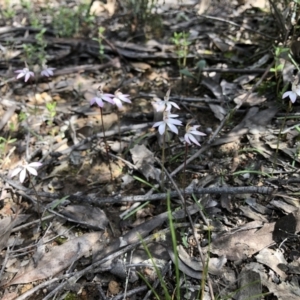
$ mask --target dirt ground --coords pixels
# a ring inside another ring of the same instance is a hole
[[[300,250],[299,245],[300,220],[299,187],[299,102],[300,91],[298,71],[299,49],[297,20],[300,12],[296,4],[279,1],[198,1],[194,0],[136,1],[0,1],[0,266],[0,299],[6,299],[237,299],[299,299]],[[167,110],[157,111],[156,105],[163,101],[172,107],[171,112],[181,124],[175,132],[171,124],[162,136],[158,128],[166,120]],[[200,133],[187,142],[186,135],[193,125]]]

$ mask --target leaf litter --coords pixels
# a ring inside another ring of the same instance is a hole
[[[172,32],[189,31],[192,44],[184,73],[176,65],[179,58],[174,45],[170,45],[171,34],[160,35],[159,31],[146,43],[136,39],[129,43],[126,38],[139,33],[139,16],[126,21],[112,1],[100,8],[93,0],[93,9],[99,17],[107,20],[106,30],[112,34],[103,47],[106,56],[112,60],[98,63],[99,45],[85,35],[74,38],[55,38],[46,32],[50,60],[55,68],[52,81],[42,81],[41,76],[35,76],[37,88],[33,93],[33,83],[29,77],[26,84],[10,79],[10,70],[20,69],[21,51],[14,51],[14,59],[1,75],[5,79],[1,84],[1,134],[7,141],[1,153],[1,207],[0,234],[2,299],[23,299],[36,297],[32,283],[37,284],[37,290],[46,288],[47,298],[58,288],[58,294],[70,282],[80,296],[87,295],[87,299],[98,298],[105,294],[122,298],[131,292],[141,300],[143,296],[134,288],[145,283],[138,276],[138,271],[156,285],[162,298],[163,292],[152,262],[163,272],[165,281],[174,286],[175,250],[172,245],[166,203],[167,193],[162,189],[160,199],[139,208],[130,216],[130,210],[138,203],[133,199],[150,199],[156,189],[150,189],[148,185],[161,189],[161,168],[155,161],[160,155],[163,143],[150,128],[154,122],[161,121],[150,103],[153,94],[162,99],[171,86],[170,100],[173,95],[180,95],[178,115],[183,124],[195,118],[207,136],[199,151],[194,147],[188,148],[188,156],[192,158],[185,168],[186,178],[175,170],[184,169],[184,147],[175,134],[168,137],[166,172],[172,172],[180,191],[172,199],[173,218],[177,235],[178,268],[184,278],[180,285],[182,299],[196,299],[201,278],[207,278],[201,299],[213,299],[219,297],[239,299],[286,299],[298,299],[300,295],[298,278],[300,266],[299,237],[298,162],[298,124],[293,114],[286,121],[286,127],[280,131],[283,109],[273,103],[276,95],[265,86],[265,92],[255,91],[270,59],[270,54],[248,59],[253,52],[266,46],[268,41],[273,41],[274,32],[267,27],[262,33],[252,22],[254,5],[265,5],[266,1],[249,6],[250,0],[219,5],[215,0],[205,9],[202,2],[195,11],[203,12],[207,9],[207,14],[194,15],[188,6],[181,13],[184,21],[166,17],[164,23]],[[120,111],[110,107],[103,107],[103,124],[98,110],[87,105],[100,82],[106,82],[105,94],[120,88],[132,97],[133,104]],[[43,210],[42,223],[36,217],[36,196],[27,180],[23,185],[9,178],[8,171],[14,169],[24,157],[30,162],[42,161],[43,165],[35,181]],[[11,42],[30,44],[35,33],[27,28],[9,26],[0,31],[1,43],[9,30]],[[283,82],[292,82],[293,70],[286,57],[280,61],[286,62],[283,72]],[[238,24],[241,16],[248,23],[244,36],[239,28],[226,20],[229,16]],[[188,212],[192,217],[193,224],[185,223],[186,217],[179,195],[184,194]],[[192,62],[200,55],[205,64],[200,73],[195,73]],[[257,192],[241,195],[235,187],[257,187]],[[177,14],[179,7],[166,1],[164,9],[171,14]],[[116,25],[128,22],[129,27],[116,38]],[[56,115],[52,118],[44,103],[56,103]],[[153,260],[148,258],[140,238],[147,241]],[[94,293],[91,287],[98,279],[102,286]],[[277,21],[281,13],[269,0]],[[269,193],[259,193],[259,187],[272,187]],[[135,175],[146,179],[149,185],[134,180]],[[203,195],[200,191],[210,188],[219,191]],[[106,132],[107,144],[103,141],[102,125]],[[18,123],[21,112],[28,117]],[[290,46],[297,57],[296,43]],[[8,143],[11,134],[18,142]],[[267,18],[262,11],[256,14],[261,18]],[[175,190],[171,182],[167,182],[168,189]],[[297,114],[298,106],[295,102],[293,113]],[[23,295],[15,288],[21,284]],[[3,44],[4,49],[11,51],[8,44]],[[205,256],[202,261],[198,246]],[[20,215],[15,207],[26,213]],[[16,6],[17,14],[24,14]],[[108,146],[110,156],[105,152]]]

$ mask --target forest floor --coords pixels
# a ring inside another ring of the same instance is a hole
[[[0,1],[0,235],[0,299],[239,299],[300,299],[300,248],[299,162],[300,105],[289,100],[299,94],[297,63],[299,54],[292,14],[299,16],[295,6],[281,7],[278,1],[177,1],[121,1],[110,0],[88,3],[81,1]],[[182,124],[177,132],[167,131],[162,136],[154,125],[167,113],[154,109],[159,99],[173,102],[171,111]],[[91,100],[109,95],[129,99],[118,107],[115,100],[100,107],[91,104]],[[195,125],[202,134],[190,143],[184,138],[186,130]],[[290,90],[294,89],[283,99],[283,93]]]

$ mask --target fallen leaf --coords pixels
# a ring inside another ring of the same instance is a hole
[[[244,270],[239,274],[238,278],[239,284],[239,290],[237,294],[234,298],[234,299],[239,300],[249,299],[260,300],[262,296],[262,286],[260,277],[259,273],[256,272],[251,270]]]
[[[130,151],[132,155],[132,159],[137,169],[149,180],[149,178],[155,179],[156,181],[160,182],[160,170],[153,165],[155,160],[154,154],[143,145],[135,145]]]
[[[106,227],[108,223],[108,219],[104,211],[98,207],[94,207],[90,205],[70,205],[62,209],[64,210],[60,213],[71,219],[70,222],[74,221],[87,227],[96,230],[104,230]]]
[[[29,217],[29,215],[20,215],[16,214],[16,215],[3,218],[4,219],[0,220],[0,251],[6,247],[7,247],[8,240],[10,236],[12,229],[16,226],[26,221]]]
[[[214,104],[209,104],[210,109],[211,109],[214,114],[215,117],[221,121],[222,121],[227,113],[227,112],[222,106]]]
[[[34,264],[33,260],[24,268],[19,270],[18,274],[14,278],[12,281],[0,284],[1,286],[5,285],[20,284],[30,283],[38,280],[42,280],[53,276],[62,271],[84,255],[88,254],[95,244],[101,239],[102,233],[100,232],[95,232],[93,233],[88,233],[81,236],[72,240],[68,241],[63,244],[59,246],[53,247],[49,252],[44,255],[38,263],[36,268]]]
[[[255,256],[257,261],[267,266],[277,273],[281,278],[283,280],[287,279],[287,275],[277,266],[280,264],[287,264],[287,262],[284,257],[282,252],[278,249],[274,250],[267,248],[263,249]]]

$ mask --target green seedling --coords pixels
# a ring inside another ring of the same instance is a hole
[[[2,11],[3,17],[8,20],[14,19],[12,18],[16,15],[15,11],[11,5],[10,0],[5,0],[5,2],[4,7],[5,7]]]
[[[3,158],[6,156],[8,145],[13,143],[17,141],[17,139],[13,138],[12,140],[9,136],[7,139],[3,137],[0,136],[0,159],[1,163],[4,163],[5,159]]]
[[[90,6],[89,3],[80,3],[75,9],[71,9],[66,7],[60,7],[58,12],[55,8],[49,12],[53,19],[52,22],[53,27],[56,33],[60,37],[72,37],[80,32],[81,29],[86,28],[91,28],[94,24],[94,16],[89,14],[89,10]]]
[[[47,103],[46,104],[46,109],[48,110],[49,114],[49,118],[48,125],[52,125],[53,120],[56,114],[56,107],[57,103],[55,102],[49,102]]]
[[[186,66],[186,62],[189,50],[189,47],[191,43],[188,39],[189,39],[189,33],[182,32],[176,33],[178,32],[174,32],[173,36],[171,39],[175,46],[175,51],[178,57],[178,66],[180,70],[185,68]]]
[[[99,56],[101,62],[104,57],[104,53],[103,36],[104,31],[105,33],[105,28],[101,26],[100,26],[98,30],[98,38],[93,38],[93,40],[97,41],[99,46]]]
[[[21,122],[27,119],[27,116],[25,112],[20,112],[18,116],[18,121]]]
[[[282,55],[283,54],[289,52],[289,48],[287,48],[280,46],[276,46],[278,47],[275,47],[274,55],[274,59],[275,63],[274,68],[271,68],[270,71],[275,73],[276,77],[278,74],[278,72],[282,71],[284,64],[280,62],[280,58]]]
[[[40,32],[35,35],[35,38],[37,43],[38,53],[37,51],[38,62],[41,66],[45,64],[46,60],[46,51],[47,43],[45,38],[44,35],[46,31],[46,30],[44,27]]]
[[[35,36],[36,43],[34,44],[23,44],[23,48],[24,52],[25,60],[29,65],[33,65],[37,63],[37,64],[41,65],[41,66],[45,64],[46,60],[46,50],[47,44],[46,40],[44,36],[46,29],[42,28],[39,33],[38,32]]]
[[[183,231],[181,233],[181,238],[182,236],[181,240],[184,247],[187,248],[189,247],[187,236],[185,235]]]
[[[52,24],[54,29],[58,36],[63,37],[61,36],[68,37],[72,37],[79,29],[79,22],[78,17],[77,19],[74,12],[73,12],[69,9],[65,7],[60,7],[59,11],[57,12],[53,11],[53,20]]]
[[[21,6],[23,7],[24,11],[27,11],[30,25],[34,28],[41,28],[42,26],[41,19],[35,12],[33,8],[33,6],[32,1],[29,1],[21,0]]]

